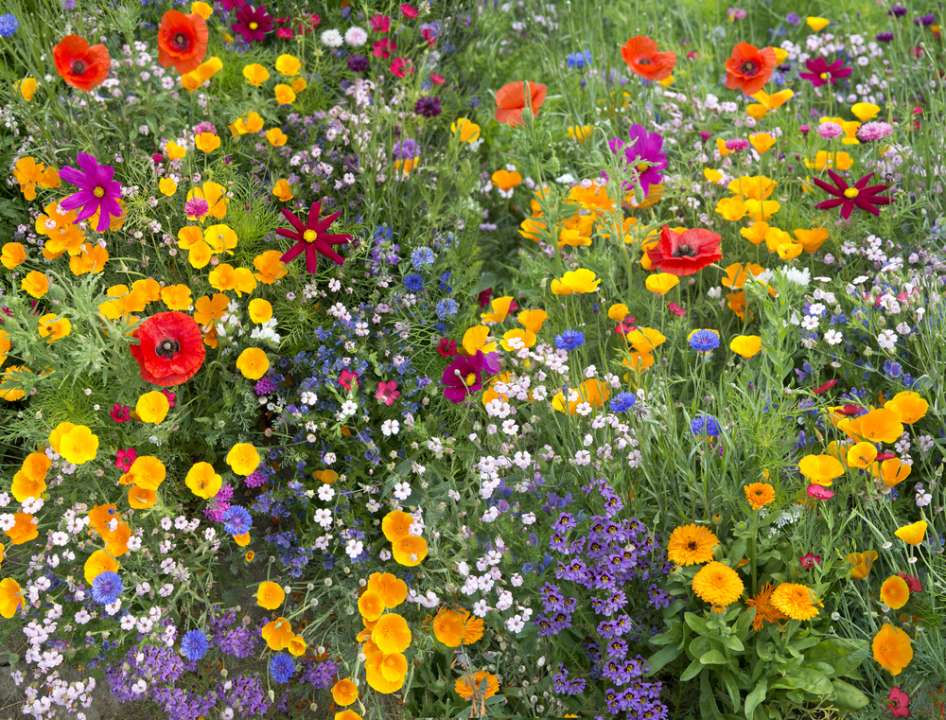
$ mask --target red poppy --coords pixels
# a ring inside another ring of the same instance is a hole
[[[108,75],[110,67],[110,56],[106,47],[100,43],[91,47],[84,38],[76,35],[66,35],[53,49],[53,56],[56,70],[66,83],[87,93],[102,83]]]
[[[620,51],[625,62],[632,71],[648,80],[655,81],[663,80],[671,75],[676,62],[676,55],[672,52],[659,52],[656,42],[648,36],[639,35],[629,39]]]
[[[721,239],[718,234],[702,228],[685,230],[681,233],[677,233],[664,226],[661,231],[660,238],[656,246],[646,251],[653,266],[662,271],[679,276],[691,275],[722,258],[720,245]]]
[[[496,93],[496,121],[511,126],[517,126],[523,124],[523,112],[526,106],[525,98],[529,96],[529,106],[533,115],[537,115],[545,100],[547,91],[547,86],[543,84],[529,81],[513,81],[502,86]]]
[[[731,55],[727,60],[725,65],[726,73],[726,87],[732,89],[741,89],[746,95],[751,95],[761,90],[772,74],[776,65],[776,57],[774,49],[770,47],[760,49],[748,43],[741,42],[734,47]]]
[[[199,326],[193,318],[181,312],[162,312],[151,316],[143,321],[133,333],[140,343],[129,348],[139,366],[141,375],[146,382],[165,387],[182,384],[192,377],[201,367],[205,359],[205,351]]]
[[[189,72],[200,65],[207,52],[208,30],[205,20],[197,14],[185,14],[177,10],[168,10],[162,17],[158,32],[159,63],[164,67],[173,66],[181,74]]]

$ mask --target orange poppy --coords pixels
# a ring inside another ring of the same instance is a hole
[[[777,63],[774,49],[770,47],[760,49],[746,42],[741,42],[734,47],[731,55],[727,60],[725,65],[726,73],[726,87],[730,89],[741,89],[746,95],[751,95],[761,90],[770,77]]]
[[[655,81],[663,80],[671,75],[676,62],[676,55],[672,52],[659,52],[655,41],[648,36],[640,35],[629,39],[620,51],[625,62],[631,70],[648,80]]]
[[[110,56],[106,47],[101,44],[90,46],[84,38],[76,35],[66,35],[53,49],[53,56],[56,70],[66,83],[87,93],[103,82],[108,75],[110,67]]]
[[[187,15],[177,10],[168,10],[162,17],[158,32],[159,63],[165,67],[174,66],[179,73],[184,74],[198,67],[206,56],[208,40],[208,30],[205,20],[197,14]]]
[[[496,121],[511,126],[517,126],[523,123],[523,112],[526,106],[525,99],[526,95],[530,97],[529,106],[533,115],[537,115],[545,100],[547,91],[546,85],[529,81],[513,81],[502,86],[496,93]]]

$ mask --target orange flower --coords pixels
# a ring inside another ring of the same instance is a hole
[[[776,64],[775,51],[769,47],[760,49],[748,43],[741,42],[734,47],[731,55],[726,62],[726,87],[732,89],[740,89],[748,96],[760,91],[771,76]]]
[[[168,10],[162,17],[158,32],[159,64],[165,67],[173,66],[179,73],[184,74],[198,67],[206,55],[208,39],[208,30],[205,20],[197,14],[186,15],[178,10]]]
[[[529,81],[514,81],[504,85],[496,92],[496,121],[511,126],[517,126],[523,123],[523,112],[526,106],[525,96],[529,96],[529,106],[533,115],[537,115],[545,100],[547,89],[546,85]]]
[[[66,35],[53,49],[53,56],[56,70],[66,83],[87,93],[103,82],[108,75],[110,67],[110,56],[106,47],[100,43],[91,47],[84,38],[76,35]]]
[[[771,583],[766,583],[760,590],[758,594],[746,600],[746,605],[755,609],[755,615],[753,621],[753,629],[757,631],[761,630],[766,623],[774,623],[788,619],[783,613],[771,603],[771,597],[775,588]]]
[[[491,697],[497,693],[499,689],[499,679],[494,675],[484,671],[477,671],[476,673],[465,675],[457,680],[454,687],[456,693],[462,698],[468,701],[475,699],[480,702]]]
[[[672,52],[659,52],[655,41],[648,36],[640,35],[629,39],[620,51],[625,62],[632,71],[648,80],[655,81],[663,80],[671,75],[676,62],[676,55]]]

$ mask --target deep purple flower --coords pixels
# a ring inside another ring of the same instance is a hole
[[[663,178],[661,171],[667,167],[667,156],[662,152],[663,138],[660,133],[648,133],[644,127],[638,124],[632,124],[628,133],[630,142],[626,142],[618,138],[612,138],[609,142],[609,147],[614,154],[623,151],[626,162],[634,168],[638,175],[638,181],[645,197],[648,194],[650,187],[660,183]],[[631,189],[634,185],[627,183],[625,189]]]
[[[888,14],[894,17],[902,17],[907,14],[908,11],[907,8],[898,4],[893,6],[889,9]]]
[[[79,188],[79,191],[61,200],[59,204],[61,209],[68,211],[81,208],[74,222],[80,222],[91,217],[98,212],[99,216],[96,231],[103,232],[109,228],[111,216],[120,217],[124,214],[118,202],[122,191],[121,185],[113,179],[114,170],[112,166],[99,164],[94,156],[80,151],[77,155],[77,162],[82,170],[69,166],[62,168],[60,175],[63,180]]]
[[[805,64],[809,72],[805,73],[800,73],[798,77],[808,80],[815,87],[819,87],[826,84],[834,84],[839,80],[849,77],[854,72],[852,68],[845,66],[843,59],[837,59],[829,64],[823,57],[818,57],[807,60]]]
[[[816,204],[816,209],[830,209],[841,206],[840,216],[844,219],[848,219],[856,207],[875,215],[880,215],[878,206],[890,204],[892,200],[889,196],[879,195],[890,186],[884,184],[868,185],[874,173],[863,176],[850,187],[842,176],[832,170],[827,171],[834,184],[834,186],[818,178],[812,179],[815,184],[834,198]]]
[[[444,370],[442,376],[442,382],[444,386],[444,396],[454,404],[462,402],[467,396],[479,391],[482,387],[484,377],[490,373],[487,357],[479,350],[475,355],[458,355]]]
[[[442,111],[440,98],[434,96],[422,96],[415,104],[415,112],[423,117],[432,118],[440,115]]]
[[[887,31],[878,33],[874,38],[879,42],[887,43],[892,41],[894,37],[894,33]]]
[[[369,59],[366,56],[358,54],[353,54],[347,58],[347,66],[350,71],[360,73],[365,72],[369,69],[370,65]]]
[[[273,19],[264,5],[254,6],[247,4],[240,6],[236,11],[236,21],[231,25],[231,29],[242,36],[247,43],[260,42],[264,40],[266,36],[273,28]]]
[[[914,19],[914,23],[921,26],[926,27],[930,26],[934,24],[936,20],[935,15],[931,14],[925,14],[927,15],[920,16]]]

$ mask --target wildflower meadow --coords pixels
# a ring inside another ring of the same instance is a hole
[[[650,720],[946,720],[946,58],[937,0],[746,0],[738,7],[710,0],[324,0],[2,0],[0,21],[0,719],[371,720],[568,718]]]

